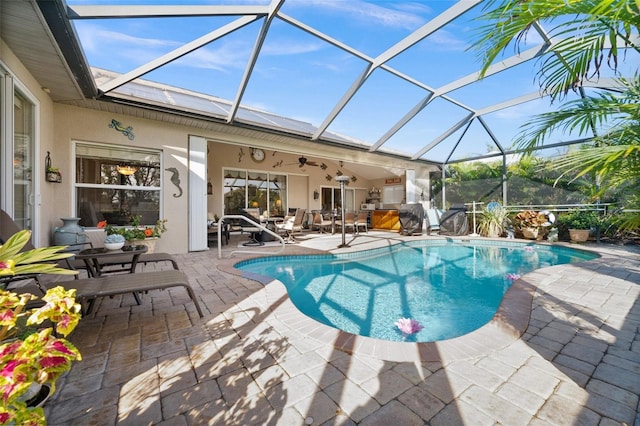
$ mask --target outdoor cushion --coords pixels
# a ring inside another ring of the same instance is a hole
[[[63,281],[58,281],[53,284],[60,285],[67,289],[76,288],[76,299],[89,301],[89,306],[87,310],[89,313],[92,306],[92,301],[97,297],[111,296],[128,293],[143,292],[181,286],[185,288],[193,302],[200,317],[203,317],[203,313],[185,273],[179,270],[165,270],[161,271],[144,272],[129,274],[106,275],[95,278],[87,278],[75,280]]]

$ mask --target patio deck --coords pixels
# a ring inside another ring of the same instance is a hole
[[[60,382],[56,393],[44,408],[50,425],[166,424],[171,425],[346,425],[559,424],[601,425],[640,424],[638,412],[640,388],[640,251],[636,248],[589,244],[583,247],[599,251],[603,257],[586,263],[551,267],[522,276],[514,293],[510,290],[496,319],[478,331],[451,341],[429,344],[396,344],[349,336],[307,318],[294,308],[280,282],[265,285],[232,273],[231,265],[248,256],[239,255],[219,260],[215,251],[176,255],[182,270],[187,273],[206,315],[201,320],[183,288],[149,292],[138,307],[131,294],[99,300],[91,315],[83,319],[71,338],[84,356]],[[347,251],[389,244],[389,239],[413,239],[430,237],[401,237],[394,233],[370,232],[351,241],[351,249],[335,249],[342,237],[320,234],[298,237],[299,244],[287,245],[285,254]],[[225,252],[235,249],[241,236],[233,236]]]

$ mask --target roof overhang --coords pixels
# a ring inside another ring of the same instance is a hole
[[[60,9],[65,7],[58,1],[15,0],[0,2],[0,36],[16,56],[21,61],[42,87],[46,89],[54,101],[74,100],[96,96],[97,89],[72,28],[62,14]]]

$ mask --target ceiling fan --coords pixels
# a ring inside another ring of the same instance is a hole
[[[297,165],[301,168],[305,166],[319,166],[321,165],[314,161],[308,161],[307,157],[301,156],[298,159],[298,163],[291,163],[288,165],[299,164]]]

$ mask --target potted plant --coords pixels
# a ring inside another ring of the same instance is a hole
[[[506,209],[500,204],[496,202],[491,202],[483,209],[478,219],[478,231],[482,236],[493,237],[493,238],[502,236],[505,231],[505,227],[510,223],[510,220]]]
[[[46,179],[48,182],[52,182],[59,183],[62,181],[61,175],[59,169],[56,167],[47,167],[46,172]]]
[[[108,250],[117,250],[123,247],[125,242],[125,239],[123,235],[117,234],[110,234],[105,237],[104,242],[104,247]]]
[[[140,224],[141,216],[137,215],[132,217],[130,221],[131,225],[122,227],[118,227],[107,225],[105,229],[107,236],[112,235],[122,235],[126,241],[128,245],[147,245],[148,253],[153,253],[156,239],[161,237],[162,234],[167,230],[166,225],[167,219],[159,219],[154,226],[144,226]]]
[[[81,307],[75,300],[75,290],[67,290],[60,286],[48,290],[42,300],[46,303],[39,307],[28,307],[37,297],[28,293],[19,294],[0,288],[0,399],[0,424],[45,424],[44,412],[40,405],[55,391],[55,381],[70,368],[73,361],[82,359],[79,351],[65,338],[77,325],[81,316]],[[78,272],[57,267],[54,261],[70,257],[74,253],[60,253],[64,246],[57,246],[21,251],[30,238],[32,232],[25,230],[12,235],[0,248],[0,277],[5,285],[12,279],[18,279],[22,276],[41,273],[64,274],[75,274]],[[53,325],[46,327],[40,325],[45,321]]]
[[[572,242],[585,242],[588,240],[591,230],[599,225],[599,219],[598,215],[595,211],[577,210],[572,210],[558,217],[558,222],[561,227],[568,230],[570,238]]]

